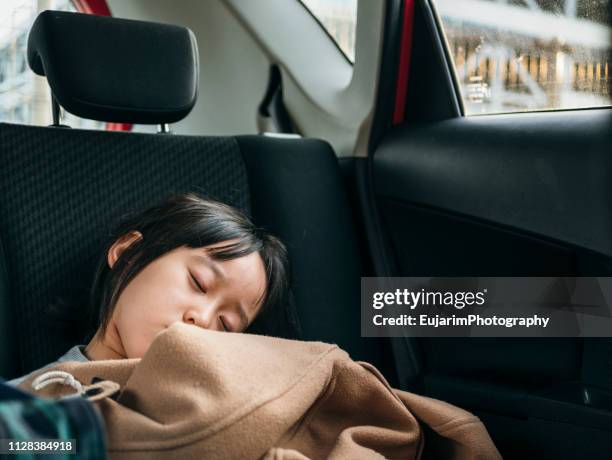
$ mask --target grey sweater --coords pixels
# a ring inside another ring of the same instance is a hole
[[[16,386],[20,384],[27,378],[34,373],[39,371],[45,369],[49,368],[63,362],[72,361],[84,362],[88,362],[89,360],[83,352],[85,345],[78,345],[73,347],[69,350],[57,360],[41,368],[21,377],[11,380],[6,383]]]

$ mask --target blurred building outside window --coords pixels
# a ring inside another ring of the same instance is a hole
[[[461,88],[466,115],[544,110],[590,108],[612,105],[610,90],[610,66],[612,31],[609,23],[611,3],[607,0],[435,0],[434,3],[439,14]]]

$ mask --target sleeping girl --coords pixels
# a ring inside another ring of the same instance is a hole
[[[39,397],[54,398],[87,396],[103,417],[109,456],[116,459],[215,458],[277,459],[354,458],[421,458],[449,451],[448,458],[501,459],[483,424],[476,417],[447,403],[391,388],[380,372],[368,363],[353,361],[345,351],[332,344],[226,332],[255,332],[292,338],[297,335],[297,324],[289,293],[287,252],[281,241],[253,225],[243,214],[226,205],[189,194],[171,198],[121,223],[106,246],[93,281],[89,314],[90,331],[84,345],[75,347],[39,375],[30,377],[20,383]],[[426,444],[422,425],[429,425]]]
[[[46,368],[61,362],[137,358],[144,355],[157,334],[177,321],[207,329],[230,332],[247,332],[296,338],[299,332],[297,316],[290,300],[288,259],[286,249],[280,240],[254,225],[244,214],[228,205],[190,193],[171,197],[125,220],[114,230],[98,264],[91,289],[87,321],[89,329],[84,336],[86,345],[77,345]],[[18,386],[25,376],[9,382]]]

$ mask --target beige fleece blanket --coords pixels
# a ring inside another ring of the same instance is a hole
[[[143,359],[61,363],[55,369],[69,372],[85,384],[95,377],[118,382],[122,389],[116,399],[106,398],[96,402],[106,422],[109,455],[110,459],[243,459],[290,460],[323,459],[415,459],[431,453],[450,459],[501,459],[481,420],[468,412],[440,401],[393,389],[373,366],[366,363],[352,361],[346,352],[331,344],[288,340],[262,336],[215,332],[183,324],[176,324],[159,334]],[[60,384],[54,384],[35,393],[41,396],[57,397],[72,390]],[[20,385],[30,392],[33,376]],[[431,434],[425,439],[423,425],[429,425]]]

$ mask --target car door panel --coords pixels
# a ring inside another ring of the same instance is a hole
[[[612,186],[612,156],[609,149],[612,144],[611,110],[592,110],[528,114],[518,114],[459,118],[427,124],[416,124],[394,130],[376,150],[374,166],[374,180],[377,196],[449,211],[553,239],[612,256]]]
[[[609,276],[612,272],[612,217],[611,110],[603,109],[455,118],[425,123],[407,122],[392,129],[376,148],[371,165],[373,186],[379,217],[387,234],[397,276]],[[534,451],[547,457],[562,445],[565,453],[574,448],[577,438],[587,442],[591,456],[598,459],[608,448],[601,433],[612,433],[612,368],[607,357],[612,350],[611,339],[551,338],[428,338],[410,342],[420,355],[420,390],[425,394],[460,405],[480,415],[505,454],[511,457],[526,450],[513,447],[515,442],[532,443]],[[573,425],[572,435],[562,442],[550,441],[552,432]],[[579,391],[600,392],[599,400],[588,408]]]

